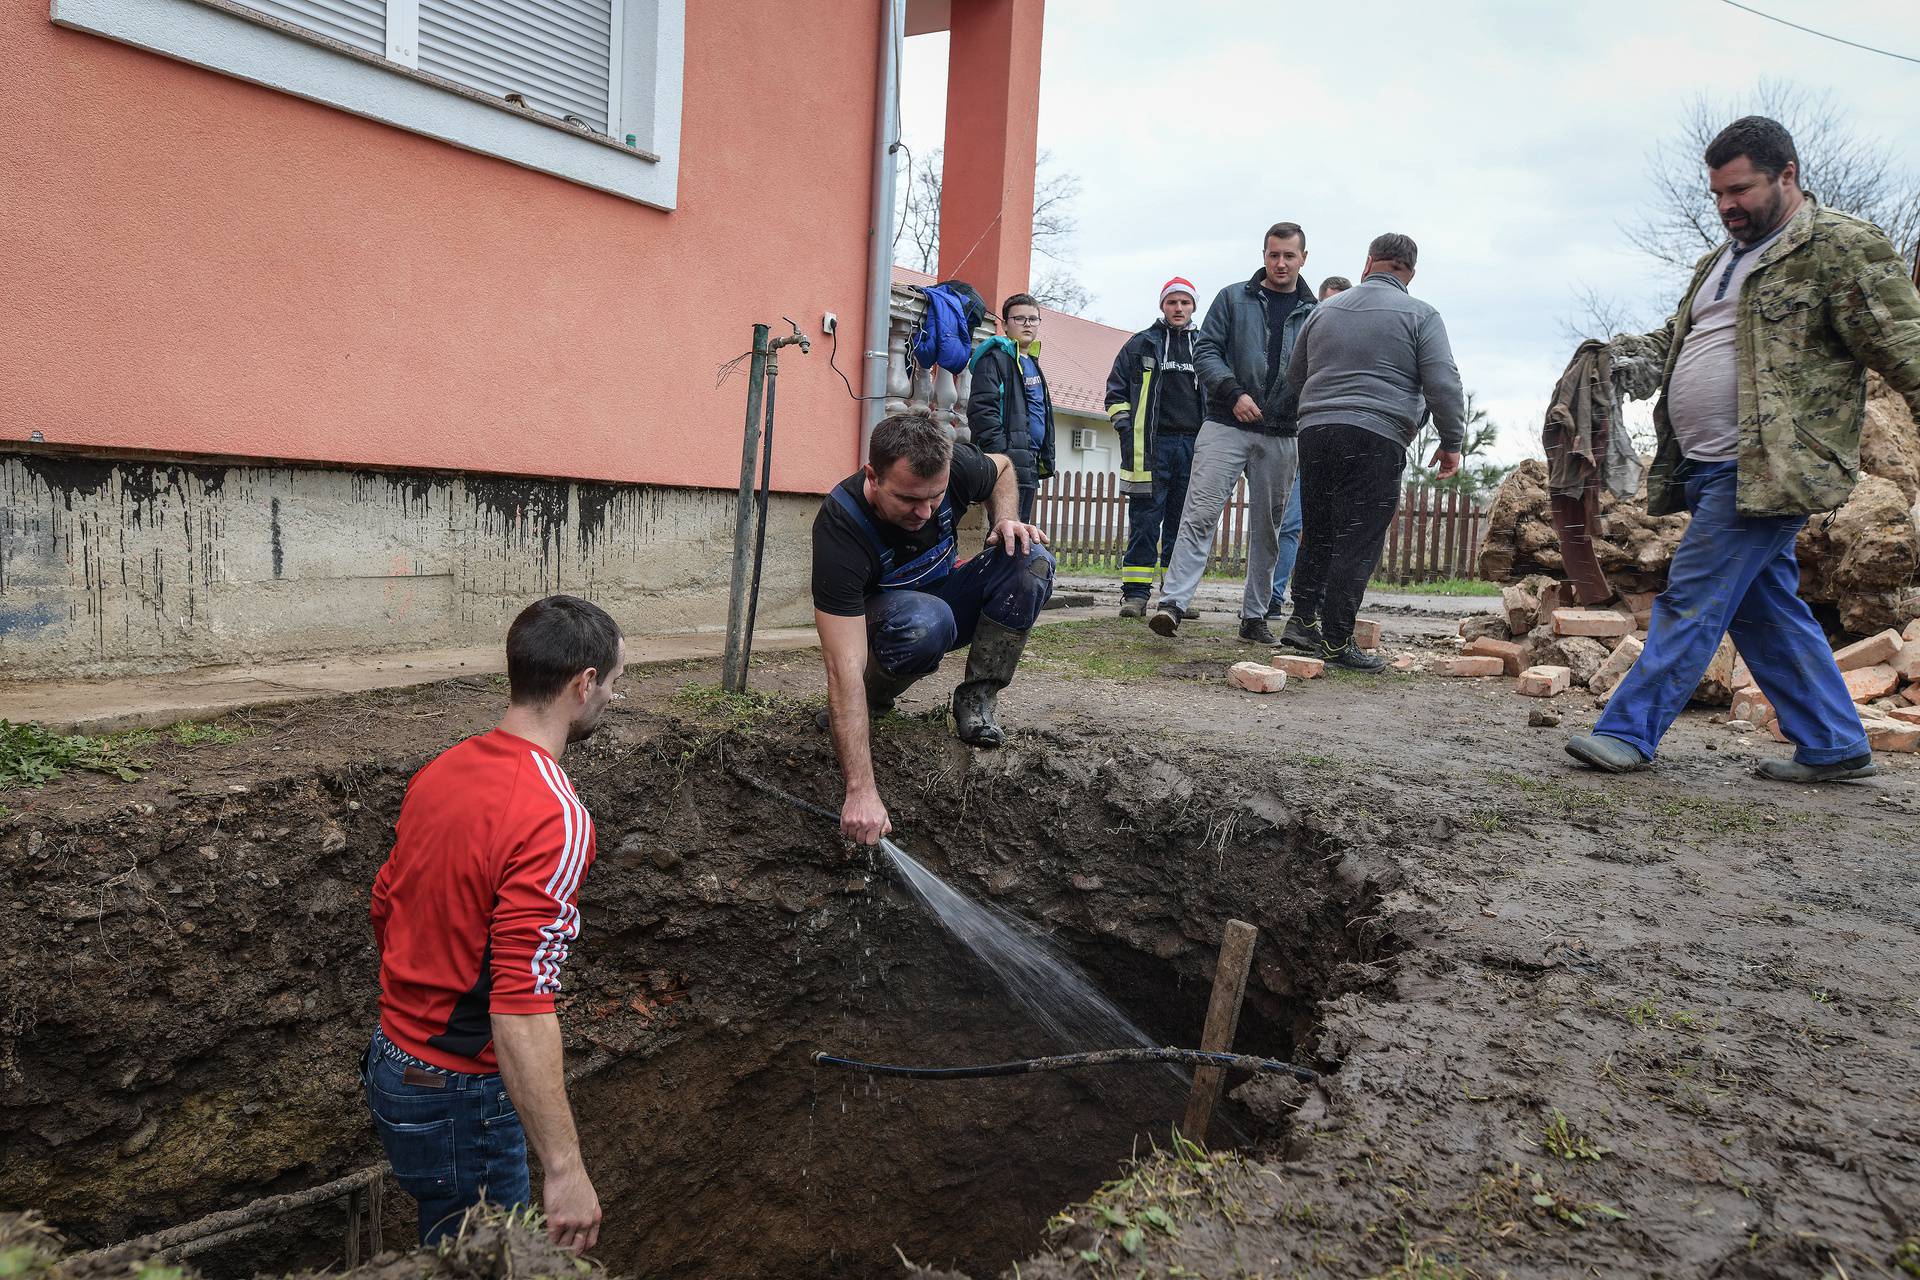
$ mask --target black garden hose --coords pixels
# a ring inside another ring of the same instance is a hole
[[[1168,1047],[1158,1048],[1115,1049],[969,1066],[921,1067],[863,1062],[816,1051],[811,1060],[816,1064],[865,1071],[873,1074],[928,1079],[966,1079],[1016,1075],[1036,1072],[1146,1063],[1170,1063],[1189,1066],[1208,1066],[1266,1074],[1283,1074],[1308,1083],[1319,1079],[1318,1072],[1279,1060],[1240,1054]]]

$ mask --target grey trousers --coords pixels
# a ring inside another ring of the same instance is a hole
[[[1241,619],[1264,618],[1269,606],[1279,542],[1279,532],[1298,467],[1297,439],[1269,436],[1208,419],[1197,436],[1187,494],[1175,547],[1162,585],[1161,606],[1187,609],[1204,573],[1216,527],[1244,472],[1249,492],[1248,566]]]

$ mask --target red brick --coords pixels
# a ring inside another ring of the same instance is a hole
[[[1537,623],[1539,604],[1538,597],[1523,586],[1505,586],[1502,591],[1502,605],[1507,614],[1510,632],[1514,635],[1523,635],[1532,630]]]
[[[1902,640],[1899,632],[1891,628],[1835,651],[1834,658],[1841,671],[1845,672],[1888,663],[1901,652]]]
[[[1554,634],[1558,636],[1580,635],[1594,637],[1609,637],[1630,634],[1634,629],[1634,620],[1614,610],[1558,609],[1551,616]]]
[[[1890,664],[1905,683],[1920,682],[1920,642],[1903,643],[1901,651],[1891,660]]]
[[[1361,618],[1356,618],[1353,625],[1352,638],[1355,644],[1363,650],[1373,650],[1380,648],[1381,636],[1381,624],[1376,620]]]
[[[1607,695],[1621,681],[1645,648],[1641,641],[1632,636],[1620,637],[1612,652],[1588,681],[1588,688],[1596,694]]]
[[[1436,674],[1455,677],[1482,677],[1503,675],[1505,668],[1501,658],[1485,656],[1461,656],[1438,659],[1430,669]]]
[[[1889,719],[1866,721],[1864,726],[1870,746],[1878,751],[1912,753],[1920,750],[1920,723],[1909,723]]]
[[[1229,683],[1256,693],[1270,693],[1284,689],[1287,679],[1286,673],[1278,668],[1248,661],[1237,663],[1230,667],[1227,676]]]
[[[1522,696],[1550,698],[1566,690],[1570,685],[1571,673],[1568,668],[1561,666],[1535,666],[1520,673],[1516,692]]]
[[[1657,594],[1653,592],[1622,592],[1620,598],[1625,611],[1637,615],[1650,612]]]
[[[1920,706],[1910,706],[1898,707],[1886,713],[1888,717],[1897,720],[1907,723],[1920,724]]]
[[[1853,701],[1857,703],[1870,701],[1894,692],[1899,687],[1899,677],[1892,667],[1882,664],[1855,668],[1842,673]]]
[[[1275,653],[1269,660],[1269,665],[1284,672],[1290,677],[1305,679],[1317,678],[1323,674],[1325,665],[1324,660],[1300,655],[1284,653]]]
[[[1546,622],[1563,603],[1574,597],[1569,583],[1552,582],[1541,588],[1538,594],[1537,625]]]
[[[1755,686],[1755,682],[1743,658],[1739,657],[1736,652],[1731,674],[1730,683],[1733,689],[1737,690]]]
[[[1522,655],[1525,646],[1519,642],[1498,640],[1491,637],[1481,637],[1467,643],[1461,652],[1466,656],[1487,656],[1499,658],[1502,662],[1504,674],[1517,677],[1522,671]]]
[[[1758,688],[1749,686],[1736,691],[1731,708],[1733,718],[1745,720],[1758,725],[1763,725],[1777,718],[1776,713],[1771,703]]]
[[[1397,671],[1409,671],[1416,665],[1416,660],[1411,654],[1403,654],[1393,660],[1390,667]]]
[[[1920,618],[1915,618],[1907,624],[1902,634],[1903,643],[1909,643],[1920,642]]]

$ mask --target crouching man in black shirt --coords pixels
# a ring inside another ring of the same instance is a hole
[[[1054,560],[1039,529],[1018,519],[1017,484],[1008,458],[954,442],[949,429],[921,411],[885,417],[874,429],[867,464],[827,495],[813,526],[812,594],[828,678],[831,728],[845,784],[841,831],[856,842],[874,844],[892,828],[872,771],[869,716],[886,712],[906,687],[937,669],[945,653],[970,644],[966,675],[952,696],[957,735],[972,746],[998,747],[1005,737],[994,716],[997,695],[1012,679],[1029,631],[1053,589]],[[956,529],[969,506],[987,504],[989,531],[983,553],[958,562]]]

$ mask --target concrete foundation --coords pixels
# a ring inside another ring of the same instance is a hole
[[[327,469],[301,466],[187,463],[15,452],[0,455],[0,680],[36,680],[149,673],[216,664],[500,643],[513,615],[532,599],[561,590],[593,599],[635,635],[724,627],[736,496],[714,490],[459,474]],[[765,627],[808,618],[809,529],[819,498],[776,494],[771,503],[759,621]]]

